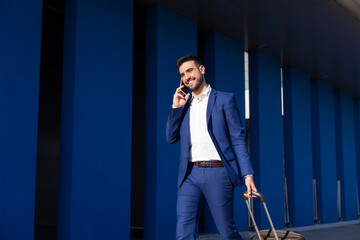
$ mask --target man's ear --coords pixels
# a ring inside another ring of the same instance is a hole
[[[200,65],[199,67],[199,71],[200,69],[201,74],[205,74],[205,66],[204,65]]]

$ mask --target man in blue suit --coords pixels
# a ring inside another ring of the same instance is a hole
[[[244,178],[247,189],[247,197],[253,197],[252,192],[257,191],[253,179],[253,170],[247,149],[246,140],[234,94],[217,91],[207,84],[205,78],[205,67],[196,56],[188,55],[178,59],[177,64],[183,85],[177,88],[173,97],[173,104],[170,112],[166,130],[166,135],[168,143],[174,143],[181,140],[181,151],[178,182],[177,217],[178,218],[176,234],[177,240],[194,240],[196,236],[196,228],[200,210],[205,197],[216,225],[223,240],[234,239],[241,239],[234,223],[233,206],[234,186],[241,186]],[[185,87],[192,91],[192,97],[184,92]]]

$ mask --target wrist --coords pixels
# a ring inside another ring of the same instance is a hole
[[[244,178],[245,179],[249,178],[253,178],[254,177],[253,174],[247,174],[249,175],[245,175]]]

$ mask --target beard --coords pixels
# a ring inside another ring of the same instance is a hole
[[[190,91],[195,91],[195,92],[200,89],[200,88],[202,85],[204,81],[204,77],[203,75],[199,75],[201,76],[196,80],[195,84],[191,87],[190,86],[188,87],[192,90]]]

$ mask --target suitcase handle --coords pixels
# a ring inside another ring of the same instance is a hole
[[[251,195],[254,195],[260,198],[261,202],[262,202],[266,213],[272,230],[274,234],[276,240],[280,240],[279,239],[273,224],[269,213],[266,205],[264,196],[261,193],[253,191],[252,193],[251,191]],[[251,217],[254,224],[255,229],[257,234],[259,238],[259,240],[262,240],[259,230],[256,223],[252,212],[250,206],[248,199],[249,198],[244,195],[249,193],[246,190],[243,194],[243,199],[244,199]]]
[[[261,193],[253,191],[251,194],[251,195],[255,195],[255,196],[259,197],[262,203],[265,203],[265,199],[263,195]],[[248,200],[248,199],[249,198],[244,195],[248,193],[246,190],[243,194],[243,198],[245,201]]]

